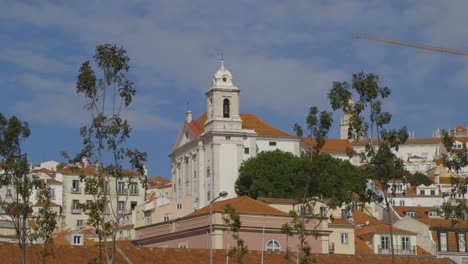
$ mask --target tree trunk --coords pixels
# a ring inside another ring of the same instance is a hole
[[[391,256],[392,264],[396,263],[395,262],[395,258],[393,242],[393,216],[391,212],[390,201],[385,197],[387,208],[388,209],[386,209],[389,222],[390,236],[390,242]]]

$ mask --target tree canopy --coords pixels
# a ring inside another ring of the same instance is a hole
[[[239,177],[236,183],[236,191],[238,195],[247,195],[255,199],[259,197],[287,198],[302,199],[308,178],[311,174],[306,197],[315,196],[326,198],[332,203],[341,205],[342,202],[349,202],[353,192],[362,193],[365,187],[365,180],[359,170],[347,161],[343,161],[324,153],[318,154],[303,154],[301,157],[279,150],[267,152],[261,152],[258,155],[247,160],[241,165]]]
[[[237,195],[246,195],[255,199],[259,197],[290,198],[297,198],[302,194],[303,190],[298,184],[303,177],[303,172],[301,169],[301,162],[300,158],[290,153],[278,150],[267,152],[261,152],[255,157],[253,157],[243,162],[239,170],[239,176],[235,186]]]

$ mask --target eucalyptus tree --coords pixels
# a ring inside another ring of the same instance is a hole
[[[40,181],[36,189],[40,194],[37,202],[40,207],[39,212],[33,218],[35,224],[33,228],[32,227],[31,239],[36,241],[40,239],[42,240],[41,259],[43,264],[47,263],[47,258],[50,257],[55,256],[55,245],[53,235],[55,231],[57,224],[57,220],[58,212],[52,209],[51,202],[51,194],[49,188],[46,183],[46,181]]]
[[[384,111],[383,106],[383,101],[390,96],[391,92],[389,87],[379,85],[379,76],[372,74],[367,74],[361,73],[352,75],[352,80],[351,84],[345,81],[341,82],[334,82],[331,90],[329,91],[328,96],[333,110],[340,110],[344,112],[347,117],[348,126],[348,140],[357,141],[363,140],[365,145],[363,153],[358,153],[360,160],[367,164],[366,169],[367,174],[370,179],[375,181],[384,189],[380,192],[374,192],[370,189],[362,198],[384,203],[388,217],[390,220],[390,245],[392,256],[392,262],[394,262],[393,229],[391,218],[391,200],[395,193],[395,187],[391,186],[391,182],[397,179],[403,178],[405,172],[403,166],[403,162],[393,153],[399,149],[399,145],[404,144],[408,138],[408,133],[406,127],[395,129],[387,129],[392,117],[389,112]],[[390,196],[386,193],[389,189],[392,191]],[[349,152],[350,156],[357,153]]]
[[[281,230],[290,237],[296,232],[299,237],[299,243],[298,247],[299,251],[297,257],[300,264],[313,262],[314,259],[311,256],[311,248],[307,241],[307,237],[313,235],[317,235],[316,230],[307,230],[306,225],[313,219],[319,219],[320,223],[323,219],[318,215],[314,215],[315,203],[320,200],[319,193],[314,191],[312,181],[316,180],[318,183],[318,178],[317,174],[323,169],[318,166],[313,166],[321,163],[313,160],[319,160],[319,155],[321,150],[325,144],[330,129],[333,122],[332,112],[319,111],[318,107],[313,106],[309,108],[309,112],[306,118],[307,127],[310,133],[308,136],[314,140],[311,143],[310,154],[303,156],[303,162],[305,157],[305,162],[302,167],[305,178],[305,187],[301,193],[301,197],[296,197],[301,204],[300,214],[293,210],[290,213],[292,221],[283,225]],[[297,122],[294,126],[294,130],[300,139],[303,135],[303,129]]]
[[[29,224],[29,220],[34,220],[29,216],[32,212],[32,202],[30,199],[34,189],[44,188],[44,182],[40,180],[37,176],[31,173],[30,165],[27,159],[27,154],[23,152],[22,143],[29,137],[31,132],[28,123],[22,121],[15,116],[8,119],[4,115],[0,113],[0,188],[5,192],[5,196],[0,202],[1,211],[9,217],[16,231],[16,236],[21,252],[21,263],[26,263],[26,249],[28,240],[33,240],[33,233]],[[54,219],[50,217],[44,217],[43,222],[49,224],[53,224]],[[51,233],[44,235],[44,239],[51,239]],[[43,200],[49,200],[46,195]]]
[[[450,193],[444,194],[451,198],[442,204],[441,209],[445,217],[451,220],[453,224],[462,219],[468,219],[468,207],[466,199],[466,196],[468,192],[468,179],[460,176],[460,171],[468,166],[468,149],[465,143],[456,143],[457,139],[447,131],[442,131],[441,139],[447,153],[443,157],[443,162],[450,172],[454,173],[456,177],[451,177],[451,183],[453,187]]]
[[[146,153],[135,149],[131,149],[127,147],[131,134],[132,129],[127,120],[123,117],[123,113],[131,104],[136,93],[134,83],[128,79],[129,63],[130,59],[125,49],[112,44],[103,44],[96,47],[94,58],[94,66],[90,60],[83,62],[79,70],[75,91],[86,99],[84,107],[90,115],[91,119],[90,123],[80,129],[80,133],[83,138],[83,147],[81,151],[72,161],[78,162],[85,158],[95,164],[94,175],[81,175],[81,179],[85,184],[85,191],[93,196],[93,203],[81,204],[82,209],[89,211],[88,224],[95,227],[98,235],[100,248],[97,262],[101,262],[103,258],[103,247],[107,263],[114,263],[116,250],[115,242],[117,233],[120,227],[120,221],[123,216],[123,211],[118,208],[119,195],[117,191],[117,182],[114,186],[116,190],[115,197],[108,190],[107,184],[124,180],[127,186],[125,196],[124,207],[128,207],[128,198],[132,177],[122,169],[126,166],[141,174],[145,175],[144,163],[147,157]],[[98,73],[94,70],[93,66],[98,69]],[[108,206],[110,215],[106,213]],[[140,182],[143,186],[146,180]],[[110,239],[113,243],[106,243]]]

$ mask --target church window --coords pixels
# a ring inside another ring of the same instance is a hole
[[[244,148],[244,154],[249,154],[249,148]]]
[[[210,176],[210,167],[207,167],[207,178],[211,177]]]
[[[225,118],[229,118],[230,116],[230,105],[229,98],[228,100],[227,98],[223,100],[223,117]]]
[[[280,243],[276,240],[272,239],[267,242],[266,249],[268,251],[280,251],[281,249]]]

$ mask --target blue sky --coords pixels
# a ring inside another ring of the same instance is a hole
[[[418,137],[430,137],[436,128],[448,128],[459,124],[468,125],[466,114],[468,89],[468,57],[454,55],[358,40],[353,36],[356,32],[415,42],[468,50],[468,15],[468,1],[379,1],[144,1],[0,1],[0,112],[8,116],[15,115],[30,123],[32,134],[24,146],[33,162],[52,160],[64,161],[58,153],[63,149],[75,154],[80,148],[79,128],[88,121],[82,98],[75,93],[77,71],[84,60],[91,58],[97,45],[104,43],[113,43],[124,47],[131,58],[130,77],[138,91],[133,106],[126,112],[134,129],[131,146],[148,152],[148,167],[150,176],[161,175],[170,178],[170,160],[168,156],[189,104],[196,118],[205,111],[205,91],[210,87],[212,74],[219,68],[220,53],[224,53],[225,65],[233,74],[234,82],[241,90],[241,112],[257,114],[262,119],[286,132],[293,133],[292,124],[304,121],[307,110],[312,104],[324,109],[330,109],[326,94],[334,81],[351,80],[351,74],[363,71],[380,75],[382,84],[389,86],[393,93],[385,108],[394,115],[392,126],[406,125]],[[336,121],[330,137],[338,137]]]

